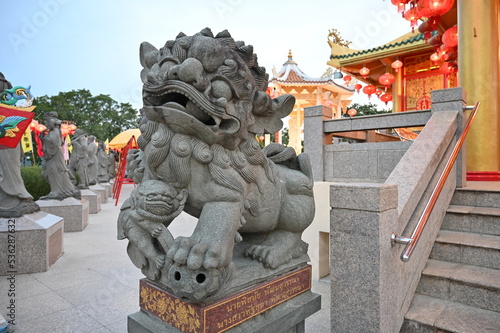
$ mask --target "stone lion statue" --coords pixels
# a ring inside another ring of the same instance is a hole
[[[302,233],[312,222],[314,215],[313,182],[309,159],[306,154],[296,155],[293,149],[274,143],[261,150],[255,135],[278,132],[283,126],[281,119],[292,111],[295,101],[292,95],[283,95],[273,99],[266,93],[268,77],[263,67],[259,67],[252,46],[233,39],[226,29],[215,36],[207,28],[191,37],[182,33],[159,49],[146,42],[140,46],[141,76],[143,84],[143,105],[138,144],[140,149],[131,151],[128,156],[128,173],[139,185],[131,196],[140,203],[125,202],[118,224],[128,231],[121,234],[138,250],[131,255],[132,260],[140,265],[147,276],[171,289],[174,294],[194,302],[203,302],[224,287],[238,269],[237,262],[250,261],[272,274],[299,257],[301,264],[307,262],[307,244],[301,240]],[[143,185],[153,181],[173,188],[180,197],[178,207],[199,220],[191,237],[165,238],[162,245],[149,227],[140,226],[145,211],[161,216],[169,216],[166,212],[158,215],[156,205],[141,205]],[[234,255],[237,244],[242,247],[241,255]]]

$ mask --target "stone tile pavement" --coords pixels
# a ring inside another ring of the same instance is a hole
[[[105,333],[127,333],[127,315],[138,311],[138,282],[142,275],[138,269],[131,263],[126,253],[127,241],[117,241],[116,236],[116,222],[121,205],[133,189],[133,185],[124,185],[118,205],[114,205],[114,199],[102,205],[99,214],[90,214],[88,227],[81,232],[64,233],[64,253],[47,272],[32,274],[15,275],[15,326],[10,326],[8,332],[23,333]],[[313,282],[313,291],[322,295],[322,309],[306,320],[306,333],[322,333],[330,331],[330,289],[329,278]],[[169,228],[174,236],[190,235],[196,221],[188,215],[181,215],[179,220]],[[0,314],[6,318],[8,301],[7,292],[10,284],[6,276],[0,276]]]

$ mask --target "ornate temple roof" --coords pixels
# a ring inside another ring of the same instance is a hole
[[[425,42],[423,34],[416,32],[410,32],[388,43],[373,48],[362,50],[357,50],[346,47],[337,43],[335,34],[330,33],[328,41],[331,48],[331,53],[328,65],[332,66],[355,77],[359,80],[369,84],[379,85],[378,78],[390,68],[391,63],[399,57],[433,51],[433,46]],[[370,69],[370,73],[367,77],[363,77],[359,72],[362,67],[366,67]]]
[[[374,56],[379,54],[383,52],[400,53],[407,51],[409,49],[413,49],[416,47],[420,49],[425,46],[424,35],[420,33],[414,33],[410,32],[410,33],[404,35],[395,40],[383,45],[376,47],[364,50],[356,50],[347,48],[340,46],[337,49],[333,46],[337,44],[331,44],[332,50],[332,54],[329,59],[343,59],[356,58],[362,56]],[[335,48],[336,54],[333,54]]]
[[[350,93],[354,92],[353,88],[347,87],[336,83],[333,79],[333,74],[331,74],[318,78],[311,77],[306,74],[299,68],[297,63],[293,59],[291,50],[289,50],[288,59],[283,65],[283,67],[276,73],[274,70],[273,77],[269,82],[277,83],[283,85],[299,85],[303,86],[312,85],[330,86],[330,90],[338,90],[339,92]]]
[[[413,53],[421,52],[428,49],[432,49],[432,45],[425,43],[423,34],[416,32],[410,32],[390,42],[377,47],[363,50],[358,50],[352,49],[336,44],[334,41],[330,40],[328,42],[331,48],[331,54],[329,64],[335,67],[357,67],[364,62],[368,62],[377,59],[390,58],[394,58],[401,55],[407,55]]]

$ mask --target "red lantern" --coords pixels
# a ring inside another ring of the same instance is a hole
[[[344,76],[343,80],[344,80],[347,85],[352,79],[353,78],[349,75],[345,75],[347,76]]]
[[[394,70],[397,73],[399,69],[400,68],[404,65],[403,64],[400,60],[395,60],[391,65],[391,66]]]
[[[369,70],[368,68],[364,66],[364,67],[359,70],[359,72],[363,77],[365,80],[366,78],[370,72],[370,68]]]
[[[405,11],[406,4],[410,1],[408,0],[391,0],[391,3],[396,6],[398,7],[398,13],[402,13],[401,14]]]
[[[325,101],[324,105],[331,108],[332,106],[333,108],[333,102],[328,100],[329,101]]]
[[[349,109],[347,112],[349,116],[353,117],[354,116],[357,114],[357,110],[355,109]]]
[[[70,133],[68,134],[73,135],[75,130],[76,130],[77,126],[73,124],[71,124],[68,126],[69,132]]]
[[[417,4],[417,8],[421,16],[429,18],[443,15],[447,12],[452,8],[454,4],[454,0],[419,0]]]
[[[362,85],[358,83],[359,84],[355,84],[354,87],[354,88],[359,95],[359,93],[362,87]]]
[[[380,100],[380,95],[384,92],[380,90],[376,90],[375,93]]]
[[[445,46],[452,48],[458,45],[458,30],[457,25],[454,26],[448,29],[443,33],[442,40]]]
[[[440,67],[440,72],[446,75],[449,74],[453,73],[454,69],[454,67],[452,63],[450,62],[443,62],[443,63]]]
[[[388,102],[392,101],[392,95],[388,93],[385,94],[380,97],[381,101],[383,101],[387,106]]]
[[[371,85],[368,85],[363,88],[363,92],[368,95],[369,100],[370,99],[372,94],[376,91],[376,87],[375,86],[370,84]]]
[[[416,7],[411,8],[405,12],[404,17],[406,20],[411,22],[411,27],[413,32],[417,24],[417,20],[421,18],[421,16],[419,12]]]
[[[46,128],[46,126],[42,124],[39,124],[35,126],[34,130],[39,133],[45,130]]]
[[[29,126],[32,131],[35,130],[36,125],[40,124],[37,122],[39,121],[37,121],[34,119],[33,119],[30,124]]]
[[[436,53],[431,54],[430,59],[432,61],[435,63],[437,63],[440,59],[441,61],[441,57],[438,53],[434,52]]]
[[[385,86],[385,90],[387,91],[388,86],[393,85],[391,84],[395,81],[395,77],[394,75],[387,72],[386,73],[380,76],[379,79],[379,83]]]

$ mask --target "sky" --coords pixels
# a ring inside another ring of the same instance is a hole
[[[235,40],[242,40],[253,46],[260,66],[264,66],[271,77],[274,66],[278,71],[287,60],[288,50],[292,50],[293,58],[304,72],[311,77],[319,77],[326,71],[330,53],[327,38],[330,29],[337,29],[344,39],[352,42],[350,47],[354,49],[366,49],[384,44],[410,31],[409,23],[403,19],[389,0],[308,0],[304,1],[286,0],[265,1],[257,0],[195,0],[179,1],[157,0],[30,0],[20,1],[0,0],[2,11],[0,15],[0,70],[13,85],[26,86],[30,85],[33,96],[52,95],[73,90],[88,89],[94,95],[105,94],[118,101],[131,103],[137,110],[142,105],[139,54],[140,43],[146,41],[159,48],[168,40],[174,39],[180,31],[191,36],[206,27],[212,28],[214,35],[226,28]]]

